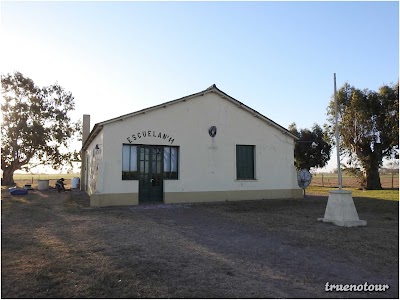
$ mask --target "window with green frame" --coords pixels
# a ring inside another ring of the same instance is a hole
[[[137,158],[137,146],[133,145],[123,145],[122,150],[122,180],[136,180],[138,179]]]
[[[236,162],[237,178],[238,180],[255,179],[254,166],[255,168],[255,158],[254,160],[255,154],[255,146],[253,145],[236,145]]]
[[[164,179],[178,179],[178,147],[164,147],[164,175]]]

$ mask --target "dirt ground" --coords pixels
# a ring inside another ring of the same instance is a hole
[[[143,205],[127,207],[89,208],[86,194],[76,191],[59,194],[55,191],[31,191],[28,196],[10,196],[5,189],[2,193],[2,297],[7,298],[398,298],[399,209],[397,201],[386,201],[363,198],[354,198],[360,218],[368,221],[368,227],[344,228],[315,221],[323,216],[328,197],[309,196],[301,200],[273,200],[184,205]],[[391,287],[384,293],[357,292],[327,293],[324,286],[327,282],[334,284],[387,284]]]

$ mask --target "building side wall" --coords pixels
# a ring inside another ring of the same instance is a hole
[[[82,173],[84,185],[84,190],[90,195],[103,192],[103,180],[104,174],[103,161],[103,151],[104,153],[103,144],[103,138],[104,134],[102,130],[92,142],[89,146],[85,153],[84,160],[85,158],[85,168]],[[96,149],[96,145],[97,145],[99,149]]]

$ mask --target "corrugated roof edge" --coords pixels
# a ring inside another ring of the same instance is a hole
[[[287,134],[294,139],[298,141],[298,138],[285,128],[273,121],[257,111],[249,107],[243,103],[236,99],[230,96],[221,90],[217,88],[218,87],[214,84],[205,90],[186,96],[173,100],[166,102],[131,113],[127,114],[114,118],[98,123],[96,123],[93,129],[90,133],[81,150],[85,151],[93,140],[101,130],[104,125],[117,121],[120,121],[148,111],[156,109],[177,103],[186,100],[190,99],[206,93],[209,93],[214,91],[218,92],[221,96],[225,97],[230,100],[236,102],[241,107],[245,109],[250,113],[251,112],[255,116],[260,116],[264,121],[280,130],[285,134]]]

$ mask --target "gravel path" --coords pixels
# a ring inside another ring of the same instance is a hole
[[[374,297],[396,296],[398,288],[398,276],[394,276],[384,273],[377,273],[364,267],[364,264],[352,264],[344,257],[338,256],[335,252],[309,247],[300,247],[291,245],[286,236],[278,233],[267,232],[260,226],[239,224],[232,219],[224,217],[201,205],[174,206],[165,208],[164,205],[131,208],[132,212],[140,214],[155,221],[162,227],[171,228],[195,244],[198,251],[212,253],[212,257],[217,260],[223,262],[227,274],[233,277],[238,276],[239,280],[234,285],[237,294],[230,296],[237,297],[264,297],[269,298],[282,297],[286,298],[323,297]],[[330,294],[325,292],[325,286],[326,282],[338,284],[364,284],[365,282],[377,284],[389,284],[393,289],[385,294],[361,293]],[[254,282],[243,285],[247,278],[253,278]],[[253,291],[249,295],[249,289]]]

